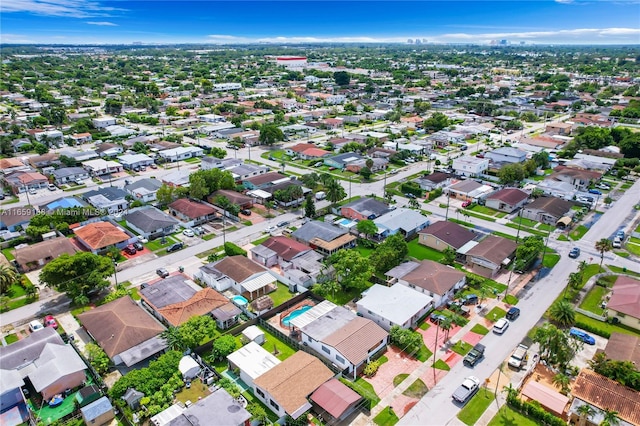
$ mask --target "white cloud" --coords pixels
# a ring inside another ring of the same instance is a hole
[[[14,13],[18,12],[35,14],[39,15],[78,18],[100,17],[109,16],[111,12],[126,10],[124,9],[104,6],[97,2],[86,0],[3,0],[0,4],[0,12],[5,13]]]
[[[118,24],[106,21],[87,21],[86,24],[100,26],[118,26]]]

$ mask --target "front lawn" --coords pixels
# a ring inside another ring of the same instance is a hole
[[[475,212],[491,216],[503,217],[507,214],[503,212],[502,212],[483,206],[476,204],[469,209],[470,210],[475,211]]]
[[[557,240],[560,241],[569,241],[569,238],[564,234],[560,234],[559,236],[558,234]]]
[[[418,260],[423,260],[427,259],[432,260],[438,262],[443,258],[443,254],[435,249],[422,245],[418,243],[418,239],[416,238],[408,243],[408,255]]]
[[[508,294],[504,299],[504,303],[505,303],[512,306],[517,304],[519,300],[517,297],[510,294]]]
[[[428,389],[424,382],[420,379],[418,379],[410,385],[403,393],[403,395],[410,397],[419,399],[423,397],[428,391]]]
[[[5,341],[7,344],[8,345],[16,342],[19,340],[17,334],[7,334],[9,335],[5,336]]]
[[[374,417],[373,421],[376,425],[381,426],[393,426],[399,422],[398,416],[394,412],[390,406],[383,409],[379,414]]]
[[[176,243],[179,241],[177,239],[171,236],[167,236],[166,238],[165,236],[166,242],[167,243],[163,244],[162,243],[162,238],[157,239],[152,241],[149,241],[146,245],[149,250],[154,251],[159,250],[168,246],[174,243]]]
[[[450,370],[450,368],[448,364],[444,361],[442,359],[438,359],[435,363],[434,368],[441,370],[448,371]]]
[[[551,268],[555,266],[559,261],[560,259],[560,255],[553,253],[546,253],[544,256],[542,263],[544,268]]]
[[[506,311],[496,306],[491,311],[486,314],[485,318],[489,320],[490,321],[495,322],[501,318],[505,317],[506,315]]]
[[[272,354],[274,354],[274,348],[276,352],[275,356],[282,361],[293,355],[296,351],[294,348],[283,342],[273,335],[264,329],[260,329],[264,332],[265,337],[265,341],[262,347]]]
[[[595,285],[589,292],[580,305],[580,308],[594,313],[598,315],[602,315],[604,311],[601,306],[604,296],[610,291],[606,288],[598,285]]]
[[[535,221],[527,218],[521,217],[517,217],[512,221],[517,224],[519,223],[523,226],[534,228],[539,223]]]
[[[451,348],[452,351],[462,356],[464,356],[471,350],[473,346],[470,344],[462,340],[460,340],[454,344]]]
[[[484,335],[488,334],[489,330],[485,327],[480,324],[475,324],[470,331],[477,334]]]
[[[506,405],[503,405],[500,409],[498,413],[494,416],[488,424],[488,426],[537,426],[538,424],[537,422],[517,412]]]
[[[290,299],[295,295],[289,292],[288,286],[279,282],[277,284],[278,287],[277,290],[268,294],[268,296],[274,301],[274,306],[278,306],[286,301]]]
[[[432,352],[428,349],[424,343],[423,343],[419,351],[415,354],[415,358],[420,361],[423,362],[427,361],[432,355]]]
[[[406,373],[402,373],[394,377],[393,382],[394,387],[396,387],[404,381],[404,380],[410,375]]]
[[[457,418],[467,425],[471,426],[475,425],[484,412],[495,399],[495,395],[485,388],[481,388],[476,394],[457,415]]]
[[[617,332],[629,335],[640,337],[640,332],[620,325],[621,324],[613,324],[605,322],[600,321],[586,316],[580,313],[576,313],[575,316],[576,323],[580,323],[587,324],[596,329],[608,332],[608,333]]]
[[[359,376],[354,383],[346,379],[342,378],[340,380],[341,382],[356,392],[364,398],[369,401],[369,409],[371,409],[377,405],[380,401],[379,397],[376,393],[372,385],[364,379]]]
[[[569,236],[572,240],[576,241],[581,239],[588,230],[588,228],[587,227],[583,225],[579,225],[579,226],[572,230],[569,234]]]
[[[15,259],[14,255],[13,254],[14,248],[4,248],[6,249],[2,249],[2,253],[4,254],[7,259],[7,260],[11,261]]]
[[[625,274],[633,276],[640,277],[640,273],[632,271],[627,270],[629,269],[619,267],[614,265],[607,265],[608,269],[612,272],[619,274]]]

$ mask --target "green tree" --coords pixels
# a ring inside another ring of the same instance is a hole
[[[362,167],[359,172],[359,173],[364,179],[368,181],[371,177],[372,173],[371,169],[368,167]]]
[[[315,203],[312,196],[310,195],[306,197],[304,204],[305,217],[311,218],[315,218],[316,212]]]
[[[253,402],[248,404],[246,409],[251,415],[251,420],[258,422],[260,424],[265,424],[268,420],[268,416],[266,410],[260,404]]]
[[[324,297],[331,295],[333,300],[335,300],[335,293],[341,290],[342,286],[337,281],[331,280],[325,280],[327,281],[320,282],[314,285],[312,289],[317,294]]]
[[[567,367],[569,363],[573,358],[578,350],[583,347],[583,343],[569,336],[569,330],[563,330],[550,323],[545,323],[544,325],[535,329],[534,335],[532,340],[540,345],[540,358],[555,367],[556,366],[563,370]]]
[[[345,86],[349,85],[350,81],[350,77],[347,71],[335,71],[333,75],[335,81],[338,86]]]
[[[340,284],[346,289],[353,289],[361,291],[367,288],[369,284],[369,280],[373,271],[368,259],[364,257],[357,250],[350,250],[342,249],[331,257],[335,259],[332,263],[335,269]]]
[[[219,337],[213,341],[213,348],[212,354],[214,358],[219,360],[223,360],[230,354],[236,350],[238,346],[237,342],[234,336],[228,334]]]
[[[603,238],[601,239],[595,243],[595,246],[596,250],[600,252],[601,259],[600,264],[600,268],[602,268],[602,265],[604,257],[604,253],[607,252],[611,251],[613,248],[612,242],[608,239],[607,238]]]
[[[274,124],[269,124],[265,123],[265,124],[261,126],[259,140],[261,144],[269,145],[273,145],[277,142],[284,140],[284,135],[281,129]]]
[[[559,300],[550,306],[549,316],[551,320],[563,328],[572,326],[575,322],[575,312],[571,304],[564,300]]]
[[[389,338],[391,343],[403,351],[410,354],[419,351],[423,344],[423,339],[421,334],[408,329],[404,329],[397,325],[391,327],[389,334]]]
[[[441,113],[437,112],[423,122],[424,128],[432,132],[436,132],[448,127],[451,123],[448,117]]]
[[[385,273],[402,262],[408,254],[408,246],[402,235],[399,232],[386,238],[369,257],[369,261],[378,273]]]
[[[331,203],[335,204],[343,199],[347,196],[346,192],[340,183],[337,180],[333,179],[326,184],[325,185],[326,193],[326,197]]]
[[[203,177],[199,175],[194,174],[189,177],[189,193],[190,197],[197,200],[201,200],[207,196],[209,192],[206,181]]]
[[[620,424],[620,420],[618,416],[618,412],[614,410],[604,409],[604,417],[601,423],[600,422],[600,426],[615,426]]]
[[[374,222],[371,220],[365,219],[367,220],[362,220],[357,222],[356,229],[360,234],[364,234],[367,239],[370,236],[374,235],[377,233],[378,229]]]
[[[77,303],[81,304],[88,301],[88,297],[91,292],[108,287],[109,283],[106,278],[114,273],[114,264],[110,258],[101,256],[88,252],[79,252],[72,255],[64,254],[54,259],[41,270],[39,277],[40,281],[48,287],[52,287],[61,292],[64,292]]]
[[[166,205],[170,204],[177,199],[175,188],[166,184],[162,184],[162,186],[157,190],[156,195],[156,199],[160,205]]]
[[[101,375],[105,375],[109,370],[111,363],[110,359],[102,349],[98,345],[91,343],[85,344],[85,355],[87,359],[98,373]]]
[[[580,426],[584,426],[586,425],[586,421],[592,418],[592,416],[596,414],[596,412],[594,408],[590,405],[588,403],[584,403],[584,404],[579,406],[577,410],[577,412],[579,416],[579,424]]]
[[[169,349],[178,351],[183,352],[186,348],[182,340],[182,336],[181,332],[178,327],[170,326],[164,331],[159,336],[164,339]]]
[[[513,164],[506,164],[499,170],[498,175],[501,183],[506,185],[521,182],[525,177],[525,171],[524,166],[518,163]]]
[[[446,247],[442,252],[443,256],[440,262],[446,265],[452,266],[454,264],[456,257],[456,250],[451,247]]]
[[[577,134],[574,138],[574,142],[579,147],[585,149],[585,148],[592,149],[599,149],[613,144],[614,141],[609,129],[593,126],[578,127]]]
[[[192,350],[204,343],[210,338],[213,337],[216,331],[216,325],[214,320],[209,316],[196,316],[189,319],[179,327],[180,332],[184,346]]]
[[[227,153],[227,151],[221,148],[217,147],[213,147],[211,150],[211,155],[216,158],[222,159],[226,157]]]
[[[18,276],[17,272],[13,269],[5,265],[0,265],[0,294],[4,294],[7,293],[11,286],[18,283]]]

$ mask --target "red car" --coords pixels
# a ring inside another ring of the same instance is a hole
[[[469,200],[462,202],[462,207],[466,208],[467,207],[471,205],[473,203]]]
[[[58,325],[55,319],[52,315],[46,315],[44,319],[44,325],[47,327],[51,327],[55,329],[59,328],[58,327]]]

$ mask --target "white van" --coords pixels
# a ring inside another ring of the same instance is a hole
[[[317,200],[322,200],[326,198],[326,193],[324,191],[320,191],[315,194],[316,201]]]
[[[612,244],[613,248],[620,248],[621,246],[621,242],[622,242],[620,238],[616,236],[614,239]]]

